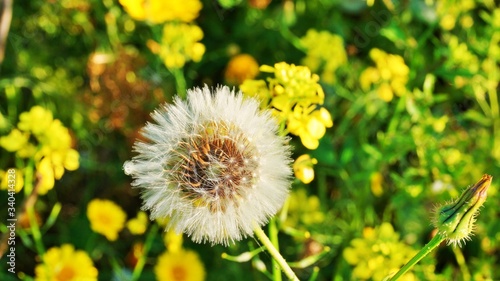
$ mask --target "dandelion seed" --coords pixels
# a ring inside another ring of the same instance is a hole
[[[143,189],[144,209],[151,211],[151,219],[170,217],[166,229],[174,229],[177,233],[184,232],[196,242],[207,242],[226,245],[253,235],[254,222],[261,226],[281,208],[288,194],[291,174],[290,163],[290,148],[285,144],[286,139],[277,135],[277,123],[268,111],[259,111],[259,104],[256,100],[249,98],[244,99],[241,93],[236,93],[227,87],[219,87],[212,93],[207,85],[203,89],[195,88],[188,91],[187,102],[177,98],[173,105],[166,105],[151,114],[156,123],[148,123],[141,132],[148,142],[137,141],[134,148],[138,155],[124,164],[125,173],[135,178],[132,185]]]

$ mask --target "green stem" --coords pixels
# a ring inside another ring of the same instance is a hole
[[[186,96],[186,82],[182,69],[176,68],[172,69],[169,69],[173,75],[175,80],[176,85],[176,89],[177,95],[181,97],[181,98],[185,98]]]
[[[145,242],[142,254],[137,262],[132,274],[132,281],[138,280],[141,274],[144,267],[149,250],[150,250],[155,237],[158,230],[158,226],[155,222],[151,227],[147,236]]]
[[[39,256],[43,258],[45,251],[40,230],[35,214],[35,205],[38,195],[38,190],[40,186],[40,182],[34,178],[34,166],[33,159],[31,159],[25,169],[25,184],[24,189],[26,197],[23,208],[26,213],[27,213],[30,224],[30,229],[34,239],[35,243],[36,250]],[[35,186],[33,186],[33,181],[36,181]]]
[[[438,232],[431,240],[431,241],[426,244],[416,255],[399,270],[389,281],[393,281],[397,280],[402,276],[417,263],[423,258],[427,255],[443,241],[444,241],[446,237]]]
[[[462,273],[463,279],[461,280],[466,281],[470,281],[471,279],[471,275],[466,263],[464,256],[460,249],[456,247],[452,247],[452,249],[454,253],[458,264]]]
[[[276,225],[276,220],[272,217],[268,226],[269,232],[269,238],[272,244],[278,253],[279,253],[279,249],[278,232]],[[272,259],[272,266],[273,280],[276,281],[281,281],[282,279],[280,267],[276,259]]]
[[[289,279],[290,280],[299,281],[299,279],[298,278],[282,256],[276,248],[271,241],[257,223],[253,222],[254,233],[256,234],[256,235],[266,248],[269,253],[273,258],[279,265]]]
[[[38,254],[40,257],[44,257],[45,251],[41,236],[41,234],[35,214],[34,208],[33,206],[29,206],[26,210],[29,218],[30,226],[31,231],[35,242],[35,246]]]
[[[304,52],[307,52],[307,50],[302,44],[300,41],[300,38],[298,37],[289,30],[288,27],[284,26],[281,26],[281,28],[279,30],[282,36],[296,48]]]

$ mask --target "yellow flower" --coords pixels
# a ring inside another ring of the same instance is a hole
[[[29,112],[24,112],[20,114],[20,121],[18,124],[18,128],[23,131],[32,133],[35,135],[39,135],[46,132],[46,131],[53,121],[53,117],[52,112],[49,111],[40,106],[33,106]]]
[[[71,148],[71,137],[67,128],[65,128],[59,120],[54,120],[47,129],[45,133],[39,137],[39,141],[43,144],[42,148],[35,155],[35,159],[49,158],[54,171],[55,179],[60,179],[64,173],[65,169],[70,171],[75,170],[79,167],[79,155],[77,151]]]
[[[318,71],[322,66],[323,70],[321,76],[322,80],[328,83],[332,83],[335,82],[335,71],[341,66],[347,63],[347,55],[344,46],[343,38],[337,35],[329,33],[328,31],[321,31],[319,32],[314,29],[309,29],[304,37],[301,38],[301,43],[307,50],[307,55],[302,62],[313,71]]]
[[[183,239],[183,234],[181,233],[176,233],[175,230],[171,229],[164,233],[164,238],[163,240],[166,247],[168,251],[172,253],[177,252],[178,252],[182,249]]]
[[[439,24],[443,30],[451,30],[455,27],[457,22],[462,18],[470,17],[468,12],[473,9],[476,5],[475,1],[471,0],[459,0],[455,1],[436,1],[436,12],[439,18]]]
[[[187,62],[191,60],[196,62],[200,61],[205,51],[205,46],[199,42],[203,37],[203,32],[201,28],[196,25],[192,25],[183,23],[166,23],[163,28],[163,36],[160,44],[153,41],[148,41],[148,46],[152,52],[158,54],[163,61],[166,67],[170,69],[182,68],[185,64]]]
[[[53,168],[51,164],[50,158],[43,158],[42,160],[38,162],[36,167],[37,179],[38,177],[40,181],[38,184],[40,185],[38,189],[38,193],[41,195],[45,194],[54,187],[55,181],[54,172]]]
[[[287,219],[285,222],[286,225],[294,227],[300,227],[301,224],[307,226],[315,224],[320,224],[324,221],[325,217],[324,213],[321,211],[319,198],[314,195],[308,195],[305,189],[299,189],[292,192],[289,198],[288,214]]]
[[[117,205],[113,202],[108,200],[94,199],[90,201],[87,207],[87,216],[90,221],[91,225],[91,229],[95,232],[104,235],[107,239],[111,241],[115,241],[118,237],[118,233],[123,229],[126,219],[126,215],[122,208]]]
[[[130,232],[135,235],[140,235],[144,233],[146,231],[148,223],[148,217],[146,213],[142,211],[138,212],[137,217],[129,220],[126,225]]]
[[[21,158],[34,158],[36,167],[37,176],[41,178],[39,194],[46,194],[48,190],[52,189],[56,179],[60,179],[63,175],[65,170],[76,170],[79,166],[79,155],[77,151],[71,148],[72,142],[71,136],[68,129],[57,119],[53,119],[52,113],[40,106],[34,106],[27,112],[20,113],[18,128],[11,131],[9,135],[0,138],[0,146],[11,152],[16,152],[16,155]],[[30,143],[30,138],[35,139],[34,143]]]
[[[61,248],[55,247],[49,249],[42,258],[43,263],[36,266],[35,271],[35,281],[68,281],[75,280],[88,281],[97,280],[98,272],[94,266],[92,261],[86,252],[79,250],[75,251],[73,245],[65,244],[60,247]]]
[[[409,69],[402,57],[398,55],[388,54],[381,50],[375,48],[370,51],[370,57],[375,63],[377,67],[368,67],[360,74],[360,86],[364,91],[368,91],[373,84],[377,86],[376,92],[381,99],[387,102],[391,101],[393,99],[394,95],[401,96],[406,93],[406,84],[409,78]]]
[[[169,1],[161,0],[119,0],[120,4],[124,7],[127,13],[133,18],[137,20],[146,20],[154,24],[162,23],[168,21],[175,21],[177,20],[185,22],[190,22],[197,18],[203,4],[198,0],[167,0]]]
[[[119,0],[120,4],[124,7],[125,11],[134,19],[139,20],[145,20],[147,17],[145,8],[146,0]]]
[[[353,239],[350,246],[344,250],[343,255],[345,259],[349,264],[355,266],[352,274],[354,279],[359,280],[381,280],[389,274],[394,273],[410,259],[416,253],[413,249],[399,240],[399,234],[395,232],[390,223],[384,223],[375,229],[368,227],[364,229],[362,238]],[[415,280],[415,276],[411,273],[407,273],[401,280]]]
[[[308,67],[291,65],[282,62],[274,65],[274,67],[264,65],[259,69],[263,72],[269,72],[274,73],[275,78],[268,78],[269,84],[267,87],[265,82],[261,80],[247,80],[239,87],[245,94],[256,97],[260,99],[262,108],[271,108],[273,113],[277,117],[279,124],[286,124],[286,128],[289,133],[299,136],[304,146],[310,149],[316,149],[327,128],[333,126],[333,122],[330,113],[324,108],[319,106],[324,103],[324,91],[318,83],[319,79],[318,75],[312,74]]]
[[[473,53],[469,50],[467,44],[463,42],[460,42],[458,36],[450,36],[449,40],[448,45],[450,56],[450,58],[446,61],[445,65],[454,69],[458,67],[456,66],[466,69],[470,72],[477,72],[480,68],[480,62],[478,57]]]
[[[11,190],[10,186],[11,186],[12,182],[11,182],[13,179],[14,183],[14,189],[17,194],[22,188],[24,184],[24,180],[22,170],[16,169],[14,169],[15,173],[11,174],[6,171],[2,170],[0,170],[0,190]]]
[[[317,160],[315,158],[311,158],[309,154],[305,154],[300,156],[294,161],[293,168],[296,177],[301,181],[306,184],[311,183],[314,178],[314,172],[313,165],[317,164]]]
[[[158,261],[154,269],[154,271],[158,281],[201,281],[205,279],[205,269],[196,252],[184,249],[177,252],[165,252],[159,256]]]
[[[20,150],[28,145],[29,135],[28,133],[24,133],[17,129],[13,129],[7,136],[0,137],[0,146],[4,148],[6,150],[10,152],[15,152]]]
[[[247,54],[240,54],[233,57],[229,62],[226,69],[225,74],[225,78],[228,83],[237,85],[242,84],[244,80],[249,79],[253,79],[258,75],[259,71],[259,66],[256,60],[251,56]]]
[[[324,136],[326,129],[333,126],[333,122],[330,113],[325,108],[321,108],[318,110],[313,110],[312,113],[304,113],[316,107],[313,106],[308,109],[305,109],[298,105],[294,108],[292,116],[290,115],[288,123],[288,130],[293,134],[299,136],[303,145],[307,148],[312,150],[317,148],[319,145],[319,140]]]
[[[372,193],[376,196],[379,197],[383,194],[384,190],[383,189],[383,177],[381,173],[379,172],[374,172],[370,177],[370,185]]]

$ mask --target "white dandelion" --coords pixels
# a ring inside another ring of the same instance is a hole
[[[227,87],[218,87],[213,94],[206,85],[203,89],[197,88],[187,91],[187,102],[177,97],[172,105],[165,105],[152,114],[155,123],[149,123],[143,128],[142,134],[148,141],[137,141],[133,149],[138,153],[132,160],[124,164],[125,173],[135,178],[132,185],[143,189],[144,209],[151,211],[151,219],[169,217],[167,229],[174,228],[178,233],[184,232],[196,242],[207,242],[226,245],[253,235],[255,225],[262,226],[281,208],[287,197],[290,186],[291,170],[290,148],[286,144],[287,138],[277,135],[278,129],[276,122],[268,111],[260,111],[258,101],[250,98],[244,98],[240,92],[236,93]]]

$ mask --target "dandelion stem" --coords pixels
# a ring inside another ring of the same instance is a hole
[[[408,262],[388,281],[393,281],[397,280],[402,276],[417,263],[423,258],[427,255],[443,241],[444,241],[446,237],[442,234],[438,233]]]
[[[298,278],[282,256],[279,252],[274,246],[270,240],[264,232],[257,223],[253,222],[254,232],[259,239],[264,245],[269,253],[280,266],[284,272],[287,277],[291,280],[297,281],[299,280]]]
[[[276,225],[276,221],[275,218],[272,218],[269,223],[268,228],[269,234],[269,238],[275,249],[279,252],[279,248],[278,233]],[[282,277],[280,267],[276,259],[272,259],[272,266],[273,280],[276,281],[282,281]]]

